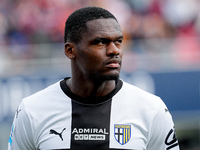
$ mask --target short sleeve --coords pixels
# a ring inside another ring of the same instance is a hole
[[[30,118],[29,118],[24,105],[22,101],[15,114],[14,120],[13,123],[11,130],[11,132],[8,144],[8,150],[34,150],[34,143],[32,130],[31,125]]]
[[[175,131],[174,123],[171,115],[169,111],[163,101],[161,101],[161,103],[157,113],[152,123],[148,139],[149,139],[148,145],[147,146],[147,150],[179,150],[179,146]]]

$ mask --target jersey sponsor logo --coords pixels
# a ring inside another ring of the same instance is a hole
[[[65,128],[60,132],[62,133],[59,133],[56,131],[52,129],[50,130],[49,134],[53,134],[58,135],[61,139],[63,142],[63,139],[62,135],[63,131],[67,128]]]
[[[178,142],[175,132],[175,129],[171,129],[167,135],[166,139],[165,140],[165,144],[168,146],[166,150],[169,150],[179,145]]]
[[[105,140],[105,135],[99,134],[75,134],[74,136],[74,140]]]
[[[100,128],[102,129],[94,128],[74,128],[72,132],[72,135],[74,135],[74,140],[106,140],[106,135],[108,135],[109,134],[106,129],[107,128]]]
[[[122,145],[126,144],[130,139],[131,137],[131,126],[129,125],[115,124],[114,127],[114,134],[116,141]]]

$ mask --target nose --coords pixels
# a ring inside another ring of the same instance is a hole
[[[121,54],[120,53],[120,48],[116,46],[114,42],[110,42],[107,47],[107,51],[106,52],[108,56],[113,56]]]

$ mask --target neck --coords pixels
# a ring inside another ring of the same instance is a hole
[[[97,97],[104,96],[111,92],[115,87],[115,84],[116,86],[115,80],[108,80],[100,82],[97,82],[85,80],[79,80],[75,79],[72,77],[66,81],[67,86],[69,87],[72,92],[73,93],[79,96],[84,97]]]

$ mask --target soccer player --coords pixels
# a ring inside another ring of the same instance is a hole
[[[8,145],[8,149],[19,150],[45,150],[49,149],[82,150],[163,150],[179,150],[178,142],[175,133],[174,123],[168,109],[160,98],[125,82],[119,78],[120,70],[122,63],[123,52],[122,47],[123,35],[117,20],[109,11],[98,7],[86,7],[75,11],[68,17],[65,27],[65,54],[71,61],[71,76],[59,81],[43,90],[23,99],[16,112],[12,127]]]

